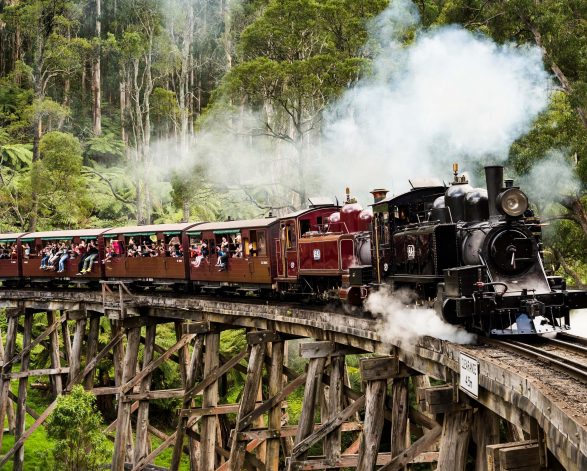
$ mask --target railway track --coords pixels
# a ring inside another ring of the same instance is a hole
[[[545,364],[553,368],[563,372],[583,383],[587,385],[587,339],[569,334],[559,334],[557,337],[552,339],[543,337],[538,340],[528,341],[514,341],[510,340],[506,341],[501,340],[484,338],[483,343],[498,346],[504,350],[519,354]]]

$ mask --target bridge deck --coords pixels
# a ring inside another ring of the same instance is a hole
[[[426,337],[411,345],[391,345],[380,340],[378,321],[370,319],[250,299],[220,300],[209,298],[157,293],[113,296],[111,303],[105,302],[101,292],[78,291],[4,290],[0,294],[0,308],[29,308],[40,310],[95,311],[115,315],[116,302],[123,300],[127,317],[135,316],[190,320],[205,320],[234,326],[273,330],[297,336],[328,340],[370,352],[386,355],[396,353],[401,361],[413,369],[437,379],[454,383],[458,381],[460,351],[468,354],[480,361],[479,402],[503,418],[529,432],[536,422],[544,432],[549,450],[567,470],[587,470],[587,385],[548,368],[488,345],[459,345]],[[465,395],[454,387],[458,394]]]

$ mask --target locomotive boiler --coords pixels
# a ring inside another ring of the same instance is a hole
[[[386,199],[385,192],[374,192],[372,235],[373,266],[352,266],[344,296],[349,302],[357,304],[373,290],[389,285],[392,290],[408,290],[416,294],[419,304],[432,306],[448,323],[465,325],[468,330],[494,336],[543,334],[570,329],[569,310],[587,306],[587,292],[567,290],[563,278],[548,276],[543,266],[540,223],[529,208],[528,198],[510,179],[504,182],[502,166],[485,167],[486,188],[473,188],[464,176],[458,176],[458,167],[455,163],[454,180],[450,186],[414,186],[410,192]]]

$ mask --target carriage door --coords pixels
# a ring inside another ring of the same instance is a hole
[[[297,236],[296,220],[288,220],[281,224],[281,233],[280,237],[282,250],[282,262],[286,269],[286,277],[297,277],[298,271]]]

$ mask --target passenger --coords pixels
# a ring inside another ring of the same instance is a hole
[[[215,266],[218,267],[222,266],[221,265],[221,259],[224,254],[224,252],[220,246],[217,246],[217,261]]]
[[[195,259],[192,263],[192,264],[195,268],[199,267],[202,261],[205,257],[203,254],[203,246],[206,244],[202,244],[201,248],[196,247],[195,254]]]
[[[249,253],[251,257],[256,257],[257,255],[257,251],[254,247],[253,243],[249,243],[248,248],[249,246]]]
[[[222,240],[220,246],[223,252],[228,252],[229,250],[229,243],[226,237],[222,237]]]
[[[60,251],[60,257],[58,263],[58,269],[57,273],[63,273],[65,270],[65,263],[69,257],[69,252],[68,250],[64,245]]]
[[[107,245],[105,249],[105,257],[103,261],[102,259],[102,263],[104,264],[108,261],[109,261],[116,255],[111,245]]]
[[[221,255],[219,257],[220,267],[219,272],[227,270],[228,266],[229,253],[227,251],[225,252],[221,251]]]
[[[24,247],[24,257],[25,259],[29,259],[30,257],[30,251],[31,251],[29,243],[25,243],[23,247]]]
[[[99,252],[93,241],[90,241],[88,245],[87,256],[84,261],[82,269],[77,275],[87,274],[91,272],[93,267],[93,263],[98,256]]]
[[[59,247],[55,244],[53,244],[51,252],[51,255],[49,259],[46,267],[45,270],[55,270],[58,262],[61,255],[61,248]]]
[[[84,262],[87,257],[87,244],[85,240],[82,240],[78,246],[77,248],[77,252],[79,255],[78,270],[78,274],[80,274],[83,268],[83,266]]]
[[[239,258],[243,256],[242,249],[242,242],[241,235],[237,234],[234,241],[235,246],[235,250],[234,257],[235,257]]]
[[[43,257],[42,255],[40,269],[44,270],[47,268],[47,264],[51,255],[51,251],[49,246],[47,245],[42,251]]]

